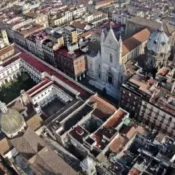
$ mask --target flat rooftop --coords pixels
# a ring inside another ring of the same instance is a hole
[[[170,70],[167,68],[164,67],[158,71],[154,80],[152,77],[147,79],[142,75],[137,73],[130,77],[130,78],[126,84],[123,84],[123,86],[131,90],[136,93],[138,93],[144,98],[160,108],[161,108],[170,114],[173,115],[175,114],[175,97],[172,93],[172,90],[175,91],[175,90],[172,89],[175,82],[170,76]]]
[[[40,31],[38,32],[33,34],[27,37],[27,39],[32,40],[30,41],[36,42],[36,40],[41,40],[39,41],[46,39],[48,35],[47,34],[45,31]]]

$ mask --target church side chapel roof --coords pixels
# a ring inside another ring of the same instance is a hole
[[[146,28],[135,34],[129,38],[123,41],[122,50],[122,56],[126,55],[128,53],[137,47],[144,42],[148,40],[151,33],[150,30],[149,30]]]
[[[29,162],[31,166],[35,173],[39,175],[39,174],[44,175],[42,174],[55,175],[57,174],[62,175],[77,175],[76,171],[75,171],[60,157],[52,150],[48,147],[45,147],[42,149],[35,155],[30,159],[29,158]]]
[[[44,140],[37,135],[32,129],[28,127],[24,134],[12,139],[8,139],[13,146],[23,157],[27,159],[30,164],[31,167],[34,172],[39,175],[39,174],[43,175],[45,174],[54,175],[58,174],[63,175],[76,175],[76,172],[59,156],[48,146],[47,145]]]
[[[12,143],[13,147],[15,147],[18,152],[22,154],[22,156],[23,156],[27,159],[29,159],[42,149],[42,148],[46,146],[45,142],[39,137],[36,135],[32,129],[28,127],[24,134],[22,135],[20,135],[15,138],[10,139],[11,145]]]

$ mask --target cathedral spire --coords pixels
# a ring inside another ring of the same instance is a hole
[[[121,65],[123,63],[122,58],[122,45],[123,45],[121,36],[120,34],[119,41],[119,61]]]
[[[101,36],[101,43],[105,40],[105,36],[104,29],[102,29]]]
[[[164,22],[160,22],[160,26],[161,25],[159,30],[160,32],[164,32],[163,23]]]
[[[109,25],[111,26],[109,26],[111,30],[112,28],[112,23],[111,20]]]

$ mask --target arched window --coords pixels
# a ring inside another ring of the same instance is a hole
[[[113,62],[113,58],[111,53],[110,55],[110,60],[111,64]]]
[[[109,84],[113,84],[113,76],[111,72],[109,72],[108,75],[108,82]]]

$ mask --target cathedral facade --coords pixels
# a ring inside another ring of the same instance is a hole
[[[122,63],[122,42],[121,38],[117,40],[114,33],[113,29],[111,28],[108,32],[106,31],[102,31],[101,38],[101,49],[97,54],[93,54],[91,53],[87,55],[88,69],[88,75],[89,75],[91,79],[89,82],[90,84],[103,91],[107,94],[115,98],[118,98],[119,92],[119,88],[123,80],[124,76],[124,67]]]

